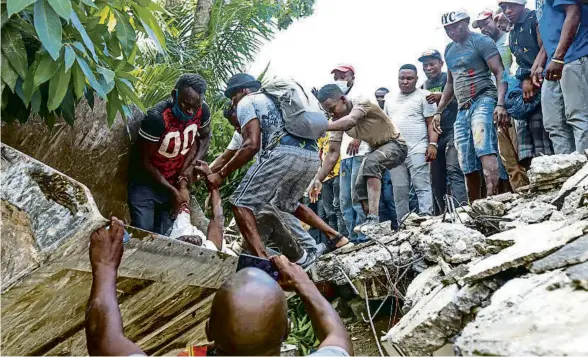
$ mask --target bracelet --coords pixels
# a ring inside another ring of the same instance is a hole
[[[506,108],[504,104],[497,104],[496,107],[499,107]]]
[[[429,145],[432,145],[436,147],[437,149],[438,147],[438,143],[432,142],[430,142]]]
[[[178,184],[182,181],[185,180],[189,185],[189,181],[187,177],[183,176],[178,176],[177,184]]]
[[[433,115],[442,115],[442,112],[437,112]]]
[[[551,61],[559,64],[563,64],[562,65],[566,63],[562,60],[554,58],[552,58]]]

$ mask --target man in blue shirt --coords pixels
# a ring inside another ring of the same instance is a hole
[[[588,148],[588,5],[582,5],[581,0],[536,0],[536,10],[540,33],[547,56],[547,62],[545,70],[545,82],[542,88],[542,97],[544,121],[545,127],[551,138],[556,154],[569,153],[576,151],[582,152]]]
[[[504,68],[498,49],[490,37],[481,34],[471,32],[469,28],[470,17],[463,11],[453,11],[442,16],[442,23],[448,36],[454,41],[446,47],[445,58],[448,69],[448,79],[438,106],[438,110],[433,119],[433,125],[438,134],[442,133],[440,122],[443,111],[451,102],[454,96],[458,103],[458,112],[454,127],[455,145],[457,149],[460,166],[466,177],[469,198],[471,202],[482,197],[480,170],[484,174],[487,192],[487,197],[499,193],[499,178],[507,183],[508,177],[500,159],[498,156],[497,133],[494,122],[502,126],[508,125],[510,121],[504,105],[507,84],[502,82]],[[498,89],[492,80],[491,73],[495,76]]]

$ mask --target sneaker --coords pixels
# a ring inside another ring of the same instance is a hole
[[[298,264],[306,271],[312,267],[312,266],[320,256],[315,250],[308,250],[306,259],[302,262]]]
[[[374,225],[379,223],[379,217],[376,215],[368,215],[365,221],[361,224],[355,227],[354,230],[355,233],[363,233],[362,230],[362,228],[367,226],[370,225]]]

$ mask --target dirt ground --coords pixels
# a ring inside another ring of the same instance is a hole
[[[343,320],[349,332],[354,350],[354,354],[357,356],[380,356],[376,342],[374,338],[373,333],[369,324],[354,318],[347,318]],[[386,334],[389,329],[388,327],[390,319],[386,316],[378,316],[374,322],[375,329],[379,339]],[[382,350],[385,356],[387,355],[383,345]]]

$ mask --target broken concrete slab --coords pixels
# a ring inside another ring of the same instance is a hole
[[[577,187],[569,193],[570,194],[565,197],[561,208],[561,212],[566,215],[572,214],[579,208],[584,205],[585,197],[588,188],[582,187]]]
[[[566,197],[578,187],[588,186],[588,165],[584,165],[581,169],[572,176],[563,184],[556,197],[551,202],[554,206],[560,207]]]
[[[569,279],[560,270],[539,275],[532,274],[524,277],[511,280],[495,292],[491,299],[491,304],[478,313],[474,321],[466,325],[455,344],[464,355],[588,355],[588,347],[586,341],[588,326],[588,293],[574,289],[565,282]],[[563,287],[550,290],[549,288],[558,285]]]
[[[2,293],[9,288],[23,277],[35,269],[39,266],[42,258],[39,252],[39,248],[36,242],[29,217],[25,212],[8,202],[1,200],[1,218],[2,216],[1,228],[2,234],[0,244],[1,288]]]
[[[581,263],[588,261],[588,235],[585,235],[567,244],[557,251],[539,260],[532,263],[530,270],[536,274]]]
[[[566,273],[571,280],[574,286],[581,288],[588,291],[588,262],[584,262],[586,263],[579,264],[571,267],[566,270]],[[588,331],[586,328],[585,331]]]
[[[463,279],[465,283],[470,283],[480,280],[511,268],[522,266],[548,255],[572,240],[583,235],[588,228],[588,221],[582,221],[573,222],[565,221],[557,222],[547,221],[542,223],[530,225],[520,228],[499,233],[487,238],[488,243],[493,245],[512,244],[495,255],[490,256],[472,266],[469,273]]]
[[[439,223],[428,232],[422,235],[420,244],[427,260],[437,263],[439,256],[447,262],[453,264],[458,264],[470,261],[474,257],[479,255],[473,246],[477,243],[486,241],[484,235],[477,231],[460,224],[443,223]]]
[[[413,249],[412,251],[412,246],[409,241],[404,241],[400,246],[399,250],[399,254],[400,264],[404,265],[408,264],[413,260],[414,254]]]
[[[505,214],[505,205],[503,202],[497,201],[492,198],[484,199],[474,201],[472,205],[472,213],[474,217],[479,216],[501,216]]]
[[[439,285],[428,295],[423,298],[381,339],[399,347],[409,355],[429,355],[444,345],[449,337],[453,336],[461,330],[463,317],[469,313],[473,307],[478,306],[491,295],[491,290],[480,284],[472,286],[466,286],[460,289],[457,285],[453,284],[448,286]]]
[[[442,277],[442,271],[440,265],[436,265],[426,269],[421,273],[411,282],[406,291],[404,302],[403,311],[407,312],[410,308],[418,303],[421,299],[429,294],[433,289],[439,285]]]
[[[548,219],[549,219],[552,213],[558,209],[554,206],[540,201],[531,201],[516,206],[512,208],[504,218],[509,219],[527,224],[539,223]]]
[[[558,179],[564,177],[570,177],[582,168],[587,161],[586,155],[577,153],[563,154],[537,157],[533,159],[528,174],[529,180],[531,184]]]

